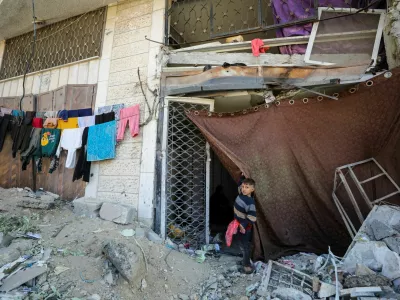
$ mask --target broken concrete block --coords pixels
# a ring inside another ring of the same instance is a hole
[[[74,209],[73,210],[76,215],[81,216],[85,216],[91,218],[95,218],[99,216],[99,212],[101,205],[102,207],[102,202],[99,201],[93,198],[87,198],[83,197],[81,198],[76,199],[73,201],[73,205]]]
[[[367,267],[361,264],[356,264],[356,270],[355,272],[356,276],[369,275],[373,275],[376,273]]]
[[[18,202],[17,206],[28,208],[37,209],[42,209],[47,210],[51,209],[55,207],[55,202],[53,201],[46,201],[38,200],[31,198],[25,198],[27,199],[23,199]]]
[[[12,240],[16,237],[10,236],[12,235],[6,234],[4,236],[3,232],[0,232],[0,248],[8,247],[11,244]]]
[[[386,286],[390,286],[391,284],[391,280],[383,276],[376,274],[371,274],[367,275],[355,276],[350,276],[346,278],[344,282],[344,288],[363,287],[367,287]]]
[[[143,264],[142,255],[139,249],[135,248],[135,250],[127,247],[127,246],[121,243],[117,243],[113,241],[111,241],[104,246],[103,251],[105,255],[119,272],[123,278],[131,284],[133,284],[140,279],[141,274],[142,276]]]
[[[320,288],[318,292],[319,299],[320,298],[326,298],[332,296],[336,294],[336,286],[334,285],[323,282],[320,282],[321,284]]]
[[[374,235],[375,239],[375,240],[379,241],[383,239],[391,236],[397,233],[397,232],[387,225],[382,222],[378,220],[374,220],[370,223],[370,227]]]
[[[310,296],[295,289],[291,288],[283,288],[279,287],[271,293],[272,298],[273,297],[276,297],[282,300],[310,300],[312,299],[311,296]]]
[[[134,207],[126,205],[117,204],[105,202],[101,207],[100,212],[100,217],[105,220],[114,222],[120,224],[128,224],[132,223],[133,219],[134,219],[135,211]]]
[[[41,195],[40,197],[40,201],[53,202],[55,201],[55,198],[53,196],[49,195]]]
[[[383,273],[382,275],[392,280],[400,277],[400,258],[398,254],[392,251],[387,247],[385,243],[381,242],[370,241],[368,242],[357,242],[349,252],[343,262],[343,268],[350,273],[354,274],[356,268],[356,264],[362,264],[366,266],[374,271]]]
[[[147,238],[151,241],[158,244],[161,244],[163,240],[162,239],[162,238],[153,231],[151,230],[149,230],[146,234]]]
[[[389,249],[399,254],[400,254],[400,237],[388,237],[383,239],[384,243],[385,242]]]
[[[33,247],[33,243],[32,240],[19,239],[15,239],[7,248],[1,248],[0,251],[0,266],[2,266],[8,263],[12,262],[16,260],[21,256],[27,254],[28,250],[29,250]]]

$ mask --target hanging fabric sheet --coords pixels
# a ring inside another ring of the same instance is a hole
[[[326,253],[329,245],[339,255],[347,249],[350,239],[337,209],[331,197],[335,169],[340,166],[374,157],[399,184],[400,180],[400,94],[398,90],[400,83],[400,68],[396,68],[388,78],[382,75],[375,78],[367,84],[362,82],[357,88],[340,93],[338,102],[327,99],[308,98],[307,101],[295,100],[294,104],[281,100],[279,106],[273,105],[259,107],[232,114],[220,114],[204,112],[191,112],[187,115],[200,129],[223,164],[234,178],[238,178],[241,171],[256,180],[256,193],[257,221],[254,234],[255,248],[254,258],[273,259],[295,251]],[[368,195],[372,200],[375,191],[386,195],[391,193],[390,187],[377,182],[375,187]],[[395,196],[390,199],[392,203],[400,204],[400,197]],[[347,199],[346,207],[353,206]]]
[[[87,161],[98,161],[115,158],[116,136],[116,121],[113,121],[89,127],[88,135],[87,152]]]

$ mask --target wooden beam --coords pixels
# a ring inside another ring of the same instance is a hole
[[[356,67],[338,68],[328,68],[330,69],[303,67],[302,68],[284,67],[228,67],[230,68],[217,67],[194,75],[166,77],[165,90],[166,95],[172,95],[208,91],[235,90],[267,89],[270,85],[275,85],[284,84],[300,86],[307,86],[329,84],[332,79],[339,79],[343,82],[360,80],[366,69],[365,65]]]
[[[221,66],[225,63],[242,63],[248,66],[260,66],[289,67],[291,66],[296,67],[313,66],[304,62],[304,55],[298,55],[272,54],[266,53],[256,57],[251,53],[221,53],[199,52],[180,52],[176,53],[170,53],[168,56],[168,65],[202,65]],[[325,55],[314,55],[313,58],[323,61],[337,61],[341,63],[333,65],[336,67],[345,66],[370,65],[370,55],[354,54],[333,54]]]
[[[172,52],[205,52],[203,51],[212,52],[233,52],[247,50],[251,50],[251,41],[243,42],[217,45],[210,45],[207,47],[201,47],[197,46],[178,49]],[[342,33],[328,34],[322,34],[317,36],[316,43],[327,42],[333,42],[358,39],[375,38],[377,31],[375,30],[367,30],[363,31],[358,31]],[[267,39],[263,39],[264,45],[271,47],[277,47],[291,45],[304,44],[308,44],[309,36],[297,36],[281,38]]]

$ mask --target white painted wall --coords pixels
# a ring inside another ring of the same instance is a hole
[[[136,68],[139,68],[142,83],[151,107],[156,99],[148,90],[147,86],[152,90],[159,88],[161,69],[161,54],[160,45],[146,40],[145,36],[156,41],[163,42],[164,30],[164,0],[129,0],[108,6],[107,18],[101,58],[76,63],[29,75],[26,79],[26,93],[40,93],[55,89],[66,84],[86,84],[97,83],[98,87],[95,107],[114,104],[123,103],[127,106],[140,104],[141,121],[145,120],[149,114],[139,82]],[[96,198],[100,201],[109,201],[132,205],[137,209],[139,220],[152,226],[155,173],[156,133],[157,120],[152,120],[149,124],[140,129],[140,136],[132,138],[127,127],[124,140],[117,146],[116,159],[92,164],[92,176],[85,192],[85,196]],[[22,76],[11,80],[0,81],[0,96],[22,96]],[[0,41],[0,60],[4,49],[4,43]]]

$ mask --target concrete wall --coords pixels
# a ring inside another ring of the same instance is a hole
[[[29,75],[26,80],[26,93],[40,93],[55,89],[66,84],[81,84],[94,83],[98,84],[96,107],[114,104],[123,103],[127,106],[140,104],[141,121],[147,120],[150,113],[140,86],[137,70],[139,67],[142,84],[151,109],[154,107],[154,102],[159,100],[149,90],[155,91],[158,95],[162,58],[159,44],[146,41],[145,36],[156,41],[163,42],[164,30],[164,0],[129,0],[113,4],[108,7],[104,38],[101,58],[76,63]],[[101,201],[109,201],[132,205],[137,209],[139,219],[150,225],[153,219],[154,180],[155,175],[156,118],[140,129],[140,136],[132,138],[127,127],[124,140],[117,146],[116,159],[92,164],[92,170],[93,176],[85,191],[85,196],[97,198]],[[10,80],[0,81],[0,97],[22,95],[22,76]],[[0,42],[0,63],[4,47],[4,42]]]
[[[400,66],[400,0],[389,0],[388,7],[389,5],[388,11],[384,33],[384,38],[387,56],[388,63],[390,69]]]

